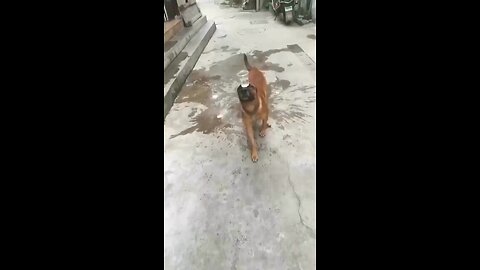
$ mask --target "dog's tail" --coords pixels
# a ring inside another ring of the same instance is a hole
[[[242,54],[244,55],[244,62],[247,69],[249,72],[252,68],[251,66],[248,62],[248,60],[246,54]]]

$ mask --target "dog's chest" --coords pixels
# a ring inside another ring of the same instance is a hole
[[[258,98],[258,103],[256,104],[249,104],[244,107],[242,105],[242,110],[243,112],[251,115],[255,115],[259,112],[260,112],[263,106],[262,104],[262,100],[259,96]]]

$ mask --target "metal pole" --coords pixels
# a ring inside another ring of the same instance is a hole
[[[164,21],[168,21],[168,16],[167,11],[164,3]]]

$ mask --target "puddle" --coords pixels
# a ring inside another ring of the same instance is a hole
[[[302,48],[297,44],[292,44],[294,45],[287,45],[287,47],[291,52],[295,53],[299,53],[304,52]]]
[[[228,49],[229,47],[227,44],[226,46],[222,46],[221,48],[223,52],[231,52],[236,53],[241,49],[235,48]]]
[[[276,89],[280,87],[284,90],[288,88],[290,85],[291,84],[289,80],[282,80],[277,77],[276,76],[276,81],[274,82],[269,83],[270,89]]]
[[[234,90],[229,91],[222,89],[224,79],[222,75],[210,72],[206,72],[204,68],[199,70],[193,70],[179,94],[175,103],[185,103],[185,102],[202,104],[208,108],[198,113],[199,109],[194,107],[189,108],[192,110],[189,115],[192,126],[184,130],[177,134],[171,136],[170,138],[174,138],[181,135],[185,135],[194,132],[201,132],[205,134],[215,133],[213,132],[220,130],[227,134],[235,132],[234,130],[230,130],[240,117],[240,108],[233,106],[226,108],[227,103],[231,105],[238,103],[238,99]]]
[[[288,87],[292,88],[289,81],[285,80],[278,80],[270,84],[274,91],[269,98],[270,102],[270,113],[269,118],[273,119],[278,127],[284,131],[284,124],[297,123],[306,123],[308,118],[313,117],[304,113],[304,106],[293,103],[296,100],[301,99],[301,102],[312,103],[311,98],[303,94],[299,94],[299,92],[305,93],[303,87],[299,87],[287,90]],[[313,97],[314,101],[315,101],[315,97]]]
[[[293,45],[287,45],[287,48],[277,49],[272,49],[264,52],[256,50],[252,52],[253,55],[252,64],[259,68],[261,70],[273,70],[279,72],[283,72],[285,69],[277,64],[272,65],[272,63],[268,62],[267,61],[268,57],[273,54],[281,52],[286,52],[299,53],[304,51],[296,44]],[[250,56],[249,60],[249,62],[251,58]]]
[[[230,128],[233,126],[228,123],[224,123],[221,118],[217,118],[219,112],[211,108],[209,108],[198,115],[194,117],[191,122],[195,122],[195,125],[187,129],[186,129],[179,133],[171,136],[170,139],[174,138],[178,136],[185,135],[191,133],[195,131],[197,132],[201,132],[205,134],[209,134],[213,132],[219,128]]]
[[[193,70],[176,98],[175,103],[191,102],[198,103],[204,105],[208,107],[211,102],[212,93],[210,85],[210,82],[221,79],[221,75],[213,75],[211,76],[202,69],[200,70]]]

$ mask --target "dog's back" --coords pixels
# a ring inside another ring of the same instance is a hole
[[[261,96],[260,97],[262,101],[266,106],[267,102],[267,84],[266,79],[264,75],[258,68],[254,67],[251,66],[248,62],[247,56],[244,53],[244,59],[245,65],[248,71],[248,78],[250,83],[256,87],[258,92],[256,93]]]

